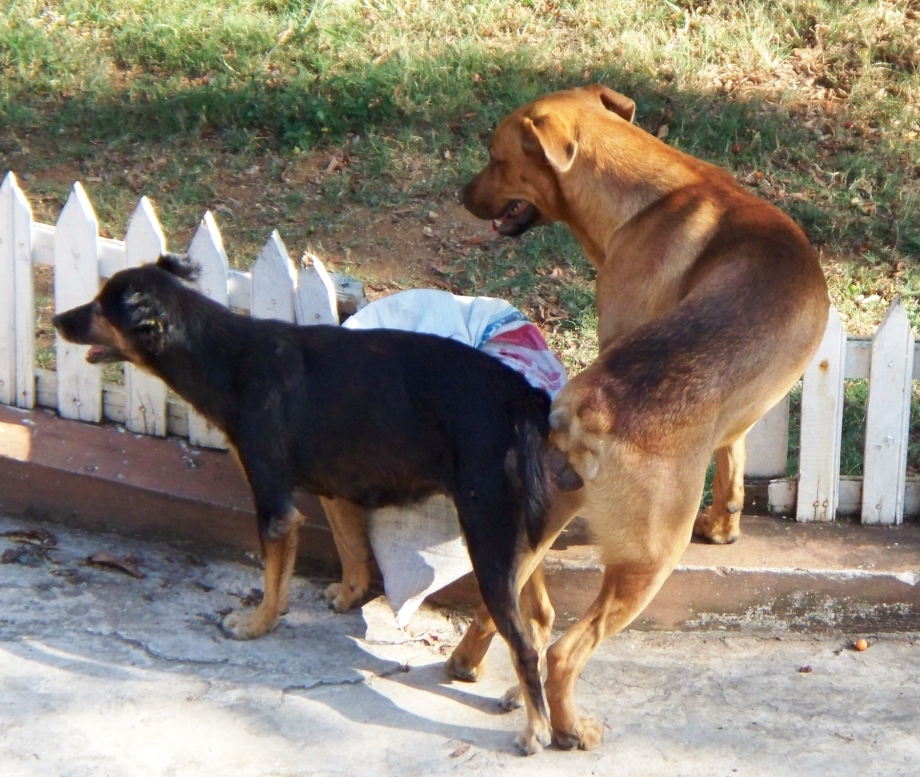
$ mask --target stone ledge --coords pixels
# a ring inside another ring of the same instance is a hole
[[[800,524],[774,517],[744,516],[741,541],[728,547],[693,541],[675,572],[632,628],[697,630],[734,629],[765,631],[784,630],[920,631],[920,526],[912,522],[898,527],[865,527],[845,520],[832,524]],[[193,543],[201,552],[236,553],[258,550],[255,519],[249,488],[232,454],[196,448],[177,438],[156,439],[133,434],[114,424],[92,425],[63,420],[48,410],[21,411],[0,405],[0,511],[95,531]],[[587,608],[599,587],[600,569],[580,527],[576,525],[562,536],[548,559],[548,581],[560,622],[572,621]],[[334,544],[319,502],[305,495],[297,503],[307,517],[300,544],[299,567],[307,572],[329,572],[338,565]],[[433,596],[435,603],[461,608],[473,607],[479,599],[475,581],[468,576]]]

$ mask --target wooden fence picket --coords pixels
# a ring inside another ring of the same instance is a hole
[[[61,312],[90,301],[98,292],[99,278],[98,222],[91,205],[81,185],[76,182],[57,222],[54,244],[55,312]],[[102,383],[100,366],[88,364],[85,360],[88,347],[69,343],[58,336],[56,348],[58,410],[63,417],[82,421],[99,422],[102,417]]]
[[[251,268],[252,289],[250,315],[259,318],[270,318],[292,323],[296,320],[294,311],[297,273],[277,230],[274,230]]]
[[[167,387],[161,380],[126,362],[125,367],[125,426],[133,432],[165,437],[167,431]],[[130,220],[125,237],[125,267],[135,267],[155,261],[166,249],[166,240],[151,203],[146,197],[142,197]]]
[[[35,355],[35,323],[32,254],[32,211],[12,172],[5,177],[0,189],[0,403],[26,408],[34,407],[36,398],[34,369]]]
[[[302,325],[315,325],[320,324],[339,325],[338,307],[335,286],[322,261],[313,254],[305,254],[299,271],[295,307],[296,322]]]
[[[826,331],[816,354],[803,377],[801,427],[800,468],[796,514],[797,521],[834,521],[839,499],[839,482],[843,403],[843,379],[846,349],[846,334],[835,309],[831,307]]]
[[[217,225],[210,212],[206,212],[193,238],[189,248],[189,259],[200,266],[201,270],[197,282],[199,290],[214,301],[226,306],[229,300],[228,275],[229,265]],[[227,448],[226,436],[202,416],[190,408],[188,424],[189,428],[189,439],[192,444],[215,448]]]
[[[915,339],[900,297],[896,296],[873,338],[867,411],[862,500],[862,523],[867,524],[898,524],[903,521],[907,451]]]

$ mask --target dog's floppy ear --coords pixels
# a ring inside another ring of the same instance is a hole
[[[528,155],[542,157],[559,172],[567,172],[572,165],[576,156],[578,145],[571,128],[566,126],[556,114],[546,114],[532,118],[526,116],[523,120],[523,136],[522,143],[523,149]]]
[[[186,281],[192,281],[196,280],[200,273],[201,267],[189,259],[188,255],[172,253],[164,253],[157,259],[156,266]]]
[[[600,99],[606,109],[616,114],[628,122],[632,123],[635,117],[636,105],[633,100],[601,84],[595,84],[585,88],[586,91],[596,94]]]
[[[168,317],[162,304],[156,296],[150,292],[130,291],[124,299],[125,305],[129,312],[128,321],[128,330],[132,340],[143,353],[156,354],[163,350],[169,327]]]

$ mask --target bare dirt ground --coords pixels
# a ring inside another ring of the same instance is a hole
[[[516,754],[510,742],[523,723],[522,712],[502,713],[495,701],[514,679],[505,647],[494,644],[485,680],[475,685],[449,682],[442,664],[464,627],[454,614],[422,609],[402,634],[383,599],[341,617],[327,611],[320,597],[324,580],[294,578],[290,613],[273,633],[251,643],[226,640],[216,626],[221,614],[250,600],[261,578],[254,563],[216,557],[190,547],[149,543],[0,518],[0,772],[6,777],[61,777],[231,774],[238,777],[439,775],[451,773],[574,776],[836,777],[872,774],[913,776],[920,772],[916,701],[920,690],[920,643],[915,635],[877,635],[861,653],[842,634],[812,638],[777,632],[771,639],[746,635],[626,632],[606,642],[589,663],[576,690],[582,710],[605,721],[605,743],[591,753],[548,750],[527,760]],[[53,535],[16,533],[24,529],[49,529]]]

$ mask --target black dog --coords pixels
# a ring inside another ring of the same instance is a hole
[[[233,313],[181,282],[194,279],[196,268],[178,255],[163,255],[156,264],[120,271],[107,281],[95,300],[54,317],[55,328],[70,342],[91,345],[86,357],[90,363],[128,361],[158,376],[225,434],[237,453],[252,488],[265,564],[264,600],[254,612],[229,614],[222,626],[234,638],[256,638],[273,628],[286,608],[301,516],[291,503],[295,486],[313,494],[344,499],[366,508],[411,504],[437,493],[453,497],[484,602],[509,645],[530,715],[524,738],[549,744],[537,651],[525,629],[519,606],[517,550],[540,543],[546,515],[547,493],[543,464],[548,428],[549,397],[511,369],[476,349],[438,336],[392,330],[355,331],[329,326],[302,327]],[[519,741],[526,750],[540,749]]]

